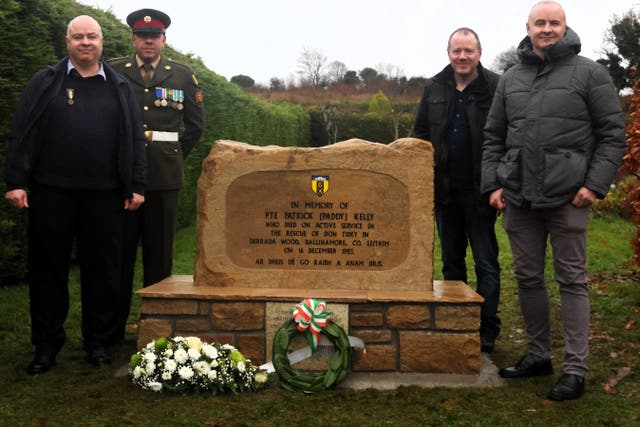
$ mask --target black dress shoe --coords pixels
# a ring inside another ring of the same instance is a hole
[[[513,366],[500,369],[498,374],[503,378],[522,378],[540,376],[544,376],[553,374],[553,367],[550,359],[542,359],[530,354],[528,354],[523,357]]]
[[[98,367],[111,363],[111,357],[107,351],[104,347],[97,347],[92,349],[87,352],[87,361],[91,364]]]
[[[496,317],[494,318],[486,319],[482,319],[479,332],[480,334],[481,352],[486,353],[492,353],[494,349],[496,340],[500,333],[500,319]]]
[[[480,338],[481,344],[481,352],[486,353],[492,353],[494,349],[495,345],[495,337],[492,335],[485,335],[481,334]]]
[[[36,353],[33,359],[29,364],[27,368],[27,373],[32,375],[37,374],[44,373],[50,370],[55,364],[55,355],[48,353]]]
[[[555,401],[561,401],[581,398],[585,390],[584,377],[573,374],[562,374],[550,392],[548,398]]]

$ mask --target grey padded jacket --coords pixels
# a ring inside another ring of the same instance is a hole
[[[570,202],[580,187],[584,186],[596,193],[599,198],[604,198],[615,177],[626,148],[625,125],[617,93],[605,66],[578,55],[581,45],[579,37],[568,27],[565,36],[556,44],[548,47],[544,61],[534,54],[529,36],[524,38],[518,48],[520,63],[509,69],[500,79],[492,104],[484,131],[481,191],[486,194],[502,187],[504,199],[518,206],[536,208],[552,208]]]

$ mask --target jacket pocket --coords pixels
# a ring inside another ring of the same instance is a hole
[[[556,196],[574,193],[579,187],[583,185],[586,174],[586,169],[587,159],[584,153],[568,150],[558,150],[545,153],[545,158],[543,188],[544,196]]]
[[[521,184],[521,148],[513,148],[508,150],[506,154],[501,158],[496,171],[498,181],[506,188],[516,191],[520,190]]]

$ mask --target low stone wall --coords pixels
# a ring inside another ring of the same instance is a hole
[[[326,300],[330,309],[332,304],[347,304],[349,308],[349,335],[361,338],[366,344],[366,355],[354,352],[353,370],[375,372],[381,371],[477,374],[482,364],[479,335],[480,306],[482,298],[462,282],[434,281],[432,291],[403,291],[300,289],[194,286],[192,276],[172,276],[157,284],[137,292],[142,297],[141,314],[137,343],[140,348],[150,341],[163,336],[194,335],[206,340],[232,344],[258,365],[272,359],[267,353],[266,320],[267,302],[291,302],[293,306],[305,298],[316,298]]]

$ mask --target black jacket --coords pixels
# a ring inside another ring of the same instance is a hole
[[[442,71],[427,81],[417,114],[414,129],[415,137],[432,142],[434,149],[434,184],[435,202],[447,205],[450,195],[450,179],[447,164],[448,158],[447,137],[456,89],[453,68],[448,64]],[[484,139],[483,130],[495,90],[499,79],[499,75],[483,68],[481,64],[478,65],[479,76],[464,90],[469,91],[467,106],[467,114],[469,122],[469,131],[471,139],[473,163],[473,180],[477,198],[479,211],[484,213],[495,212],[488,202],[488,197],[482,197],[480,191],[480,185],[482,149]]]
[[[19,189],[28,189],[31,184],[33,169],[37,162],[41,140],[38,127],[41,118],[49,103],[59,94],[67,69],[68,58],[64,57],[58,64],[46,67],[37,72],[28,83],[20,98],[14,114],[6,160],[5,179],[8,190]],[[118,99],[121,109],[122,118],[119,133],[118,163],[117,168],[124,198],[130,199],[133,192],[143,195],[146,182],[146,159],[144,149],[144,135],[139,111],[135,97],[129,83],[109,66],[102,62],[106,77],[115,83],[118,93]]]

